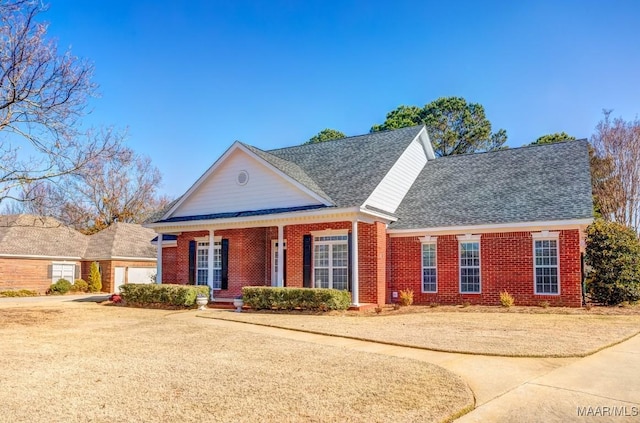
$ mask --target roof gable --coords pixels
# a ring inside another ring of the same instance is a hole
[[[331,199],[296,165],[270,155],[258,149],[236,142],[214,164],[174,205],[163,217],[163,220],[173,218],[274,208],[296,207],[314,205],[331,205]]]
[[[416,126],[394,130],[378,132],[336,140],[266,151],[267,153],[297,165],[331,198],[337,207],[345,207],[362,206],[410,144],[419,134],[424,126]]]
[[[156,258],[157,252],[156,248],[151,243],[152,239],[156,236],[155,231],[135,224],[116,222],[107,228],[89,237],[88,245],[83,258],[90,260],[120,258],[138,258],[145,259]]]

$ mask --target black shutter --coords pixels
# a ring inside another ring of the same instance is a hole
[[[353,246],[352,239],[352,233],[348,233],[348,266],[347,264],[348,271],[348,291],[352,293],[352,244]]]
[[[304,235],[303,238],[303,287],[309,288],[312,287],[311,280],[311,235]]]
[[[226,290],[228,289],[228,267],[229,245],[229,239],[222,239],[221,246],[221,289]]]
[[[195,285],[196,281],[196,241],[191,240],[193,241],[189,241],[189,268],[188,283],[191,285]]]

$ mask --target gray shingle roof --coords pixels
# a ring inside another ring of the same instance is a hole
[[[81,257],[87,247],[88,237],[75,230],[64,225],[56,219],[49,217],[43,217],[25,214],[19,215],[0,215],[0,254],[45,256],[50,257]]]
[[[152,258],[156,258],[157,252],[156,247],[151,244],[151,241],[156,235],[155,231],[135,224],[116,222],[109,227],[97,233],[90,236],[87,248],[84,257],[88,259],[109,259],[113,257]]]
[[[266,151],[271,155],[295,164],[323,190],[337,207],[349,207],[362,205],[411,142],[419,133],[423,126],[416,126],[397,130],[378,132],[336,140]]]
[[[533,146],[483,153],[444,157],[428,162],[397,210],[398,221],[390,225],[390,229],[405,229],[558,220],[589,218],[593,217],[591,182],[587,140],[579,140],[540,146]]]

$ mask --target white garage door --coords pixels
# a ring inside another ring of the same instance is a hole
[[[156,274],[156,268],[142,268],[128,267],[128,283],[132,283],[147,284],[154,282],[154,277]]]

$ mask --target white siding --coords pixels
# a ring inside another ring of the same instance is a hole
[[[397,208],[420,173],[427,162],[427,158],[425,154],[424,148],[417,137],[407,148],[369,197],[364,204],[393,213]]]
[[[298,188],[261,162],[255,159],[242,150],[238,149],[231,154],[178,208],[172,215],[177,217],[207,214],[301,206],[319,204],[318,200]],[[237,180],[238,174],[244,170],[249,174],[248,182],[244,185],[238,185]]]

